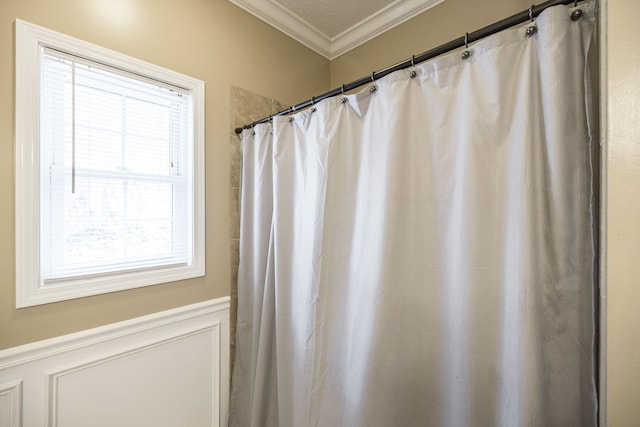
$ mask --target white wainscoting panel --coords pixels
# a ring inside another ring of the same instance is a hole
[[[189,426],[218,427],[227,425],[229,373],[229,298],[225,297],[44,341],[0,351],[0,427],[114,427],[162,427]]]
[[[10,383],[0,384],[0,427],[18,427],[22,425],[20,420],[21,412],[22,386],[22,381],[14,381]]]

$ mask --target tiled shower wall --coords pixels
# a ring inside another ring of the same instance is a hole
[[[230,318],[230,333],[231,367],[233,367],[233,360],[235,349],[235,340],[238,293],[237,282],[238,278],[240,223],[240,202],[239,204],[241,173],[241,144],[240,137],[235,134],[235,128],[239,127],[285,109],[280,102],[231,85],[230,90],[230,147],[230,189],[229,193],[230,201],[230,242],[231,256],[230,295],[231,299]]]

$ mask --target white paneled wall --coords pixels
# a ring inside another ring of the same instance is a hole
[[[0,351],[0,427],[114,427],[226,426],[228,413],[229,357],[229,298],[225,297],[40,342]]]

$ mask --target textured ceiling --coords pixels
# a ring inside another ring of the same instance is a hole
[[[438,4],[446,0],[228,0],[249,12],[305,45],[330,59],[334,58]]]
[[[272,0],[308,23],[328,38],[333,39],[370,16],[390,5],[399,2],[396,0]]]

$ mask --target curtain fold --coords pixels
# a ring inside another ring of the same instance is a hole
[[[543,426],[596,425],[597,404],[594,371],[594,261],[591,144],[586,58],[594,22],[594,2],[578,5],[585,15],[575,22],[570,19],[571,8],[559,6],[547,9],[536,19],[537,33],[528,38],[524,26],[499,33],[470,46],[471,56],[464,61],[458,51],[415,67],[415,79],[404,69],[375,82],[377,89],[325,100],[308,110],[244,132],[237,342],[231,399],[231,426]]]

